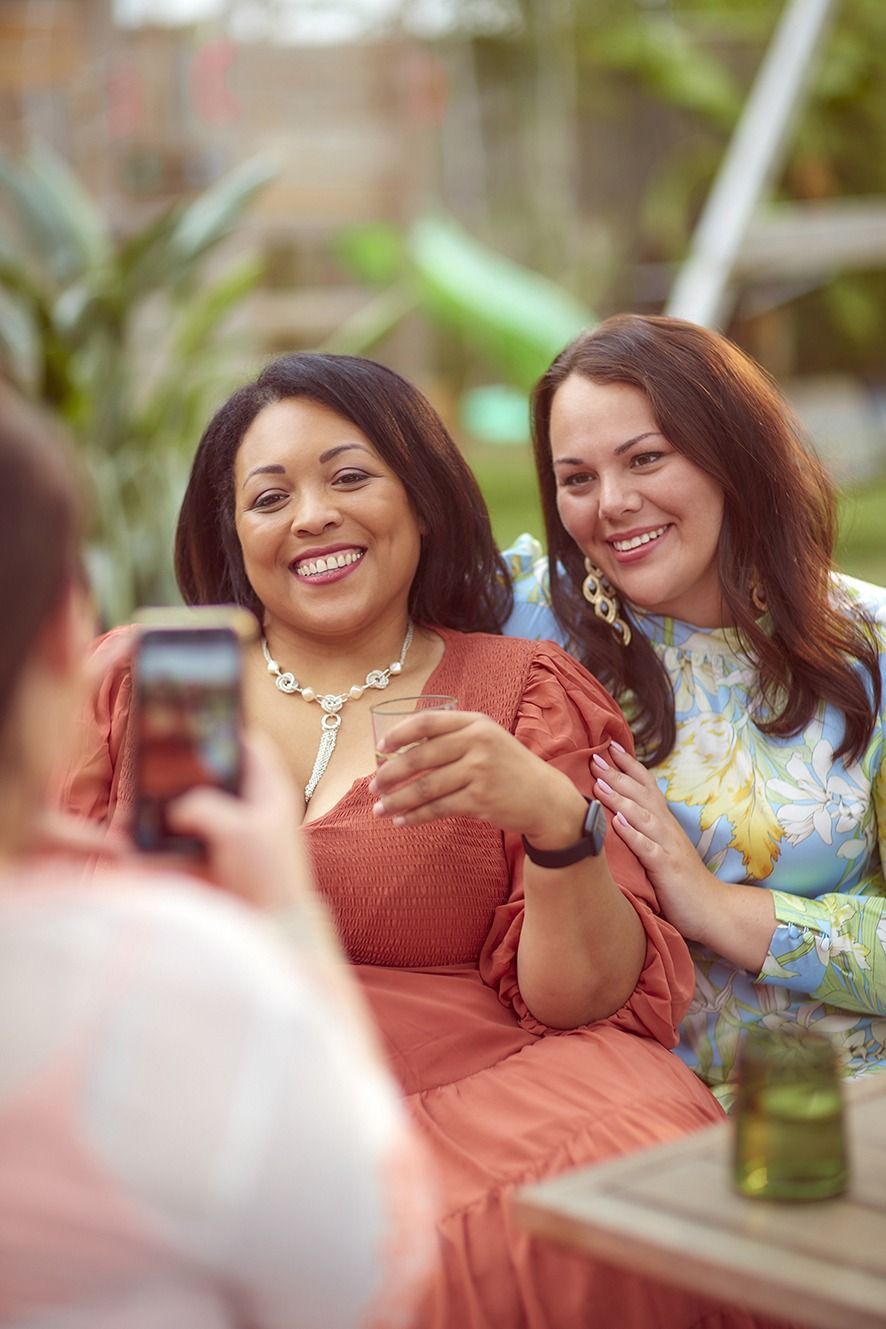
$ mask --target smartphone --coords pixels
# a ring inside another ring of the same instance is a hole
[[[140,627],[136,641],[133,669],[135,705],[135,804],[132,838],[141,850],[201,856],[206,848],[199,839],[174,832],[167,823],[168,804],[193,787],[210,785],[236,795],[240,790],[242,771],[242,635],[233,610],[227,621],[224,612],[202,617],[184,610],[183,621]]]

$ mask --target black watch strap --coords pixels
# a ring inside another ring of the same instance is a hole
[[[599,855],[602,850],[607,828],[605,813],[602,805],[596,800],[588,799],[588,809],[584,822],[581,837],[573,844],[558,850],[543,850],[535,847],[523,835],[522,842],[526,856],[536,865],[547,868],[560,868],[569,866],[585,858]]]

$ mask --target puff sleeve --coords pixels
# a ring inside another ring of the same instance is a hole
[[[132,707],[132,686],[130,656],[125,644],[131,641],[133,628],[122,626],[97,639],[93,646],[89,669],[102,680],[97,689],[84,705],[78,717],[66,767],[57,774],[55,798],[65,811],[115,827],[126,821],[132,798],[132,759],[129,720]]]
[[[529,670],[514,732],[529,749],[567,774],[586,797],[591,797],[594,779],[589,762],[596,751],[604,755],[612,739],[634,751],[628,726],[614,700],[580,664],[553,643],[538,642]],[[693,967],[688,948],[677,930],[661,917],[653,888],[639,861],[616,833],[609,832],[604,850],[614,880],[635,909],[646,934],[646,952],[643,967],[629,1001],[605,1021],[628,1032],[655,1039],[670,1049],[677,1044],[677,1025],[687,1009],[694,988]],[[535,1033],[556,1033],[534,1019],[519,991],[516,959],[523,919],[523,852],[520,837],[507,835],[504,840],[512,880],[509,901],[498,907],[480,958],[480,971],[485,982],[497,989],[503,1002],[512,1006],[523,1026]]]

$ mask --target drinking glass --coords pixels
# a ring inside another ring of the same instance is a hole
[[[737,1095],[734,1119],[734,1185],[742,1195],[773,1200],[810,1200],[835,1196],[846,1189],[848,1173],[841,1076],[836,1050],[825,1035],[808,1030],[773,1031],[758,1026],[747,1032],[739,1049]]]
[[[458,710],[458,701],[454,696],[438,694],[425,694],[420,696],[399,698],[381,702],[371,707],[371,712],[377,765],[381,765],[392,757],[417,745],[412,743],[400,748],[385,752],[379,751],[381,741],[396,726],[418,711],[431,710]]]

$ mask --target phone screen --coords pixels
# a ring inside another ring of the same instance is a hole
[[[202,852],[204,847],[198,840],[171,832],[166,819],[167,804],[194,786],[209,785],[235,793],[239,791],[241,771],[241,643],[235,631],[226,627],[145,629],[139,636],[135,660],[136,719],[136,803],[133,832],[138,847],[149,851]]]

